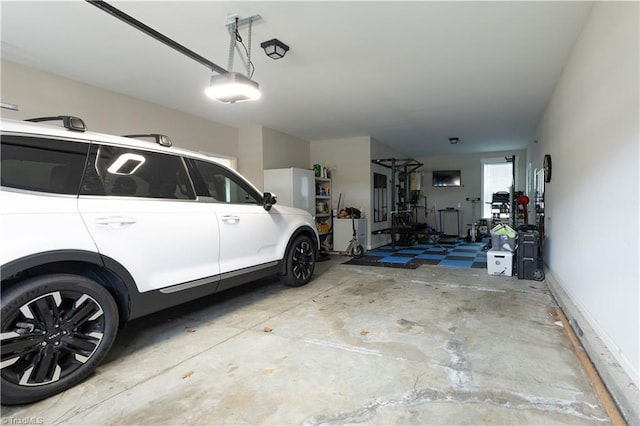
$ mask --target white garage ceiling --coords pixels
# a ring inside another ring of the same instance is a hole
[[[524,148],[534,137],[535,129],[593,3],[589,2],[361,2],[325,2],[111,1],[107,2],[220,66],[227,68],[229,37],[226,27],[228,15],[236,14],[241,18],[259,14],[263,18],[253,25],[252,55],[256,70],[252,78],[260,84],[263,95],[259,102],[222,105],[205,97],[204,90],[212,73],[204,66],[83,1],[1,1],[2,24],[2,58],[234,126],[259,124],[309,140],[369,135],[409,156],[482,152]],[[292,47],[283,60],[275,61],[266,57],[259,47],[260,42],[276,37]],[[460,137],[459,145],[448,144],[448,137]],[[243,71],[241,63],[236,59],[234,70]],[[247,41],[246,28],[241,33]]]

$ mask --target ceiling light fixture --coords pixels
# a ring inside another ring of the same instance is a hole
[[[459,142],[459,138],[455,137],[453,137],[448,139],[451,145],[452,144],[457,144]]]
[[[261,43],[261,48],[263,48],[267,56],[275,60],[280,59],[284,57],[287,51],[289,51],[289,46],[278,40],[275,38]]]
[[[232,103],[259,99],[261,96],[258,83],[246,77],[242,74],[234,72],[227,73],[213,76],[212,75],[210,85],[205,91],[206,95],[211,98],[223,103]]]

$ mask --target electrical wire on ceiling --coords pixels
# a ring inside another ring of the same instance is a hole
[[[240,34],[238,29],[239,27],[239,19],[237,16],[235,19],[235,24],[233,27],[233,39],[241,45],[244,49],[245,54],[247,58],[247,62],[246,66],[247,70],[247,76],[251,79],[255,71],[255,66],[251,59],[251,49],[252,25],[252,21],[249,22],[249,42],[249,47],[246,46],[241,35]],[[234,45],[233,40],[230,44],[229,61],[229,66],[231,70],[232,58]]]

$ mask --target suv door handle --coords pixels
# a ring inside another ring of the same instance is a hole
[[[229,215],[224,215],[226,216],[222,216],[221,220],[224,222],[232,224],[239,222],[240,218],[239,216]]]
[[[101,225],[105,225],[109,226],[113,228],[117,228],[134,224],[137,222],[134,218],[121,216],[115,216],[111,217],[99,218],[95,220],[95,223]]]

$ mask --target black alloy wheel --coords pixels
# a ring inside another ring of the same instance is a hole
[[[90,374],[104,357],[110,348],[116,336],[118,323],[118,312],[116,304],[107,290],[92,280],[81,276],[62,274],[53,274],[29,279],[15,285],[2,294],[0,363],[1,393],[2,404],[9,405],[30,403],[58,393],[73,386]]]
[[[285,285],[293,287],[302,286],[310,281],[314,271],[316,260],[316,251],[312,241],[308,236],[302,235],[296,238],[290,248],[286,256],[286,271],[282,279]]]

